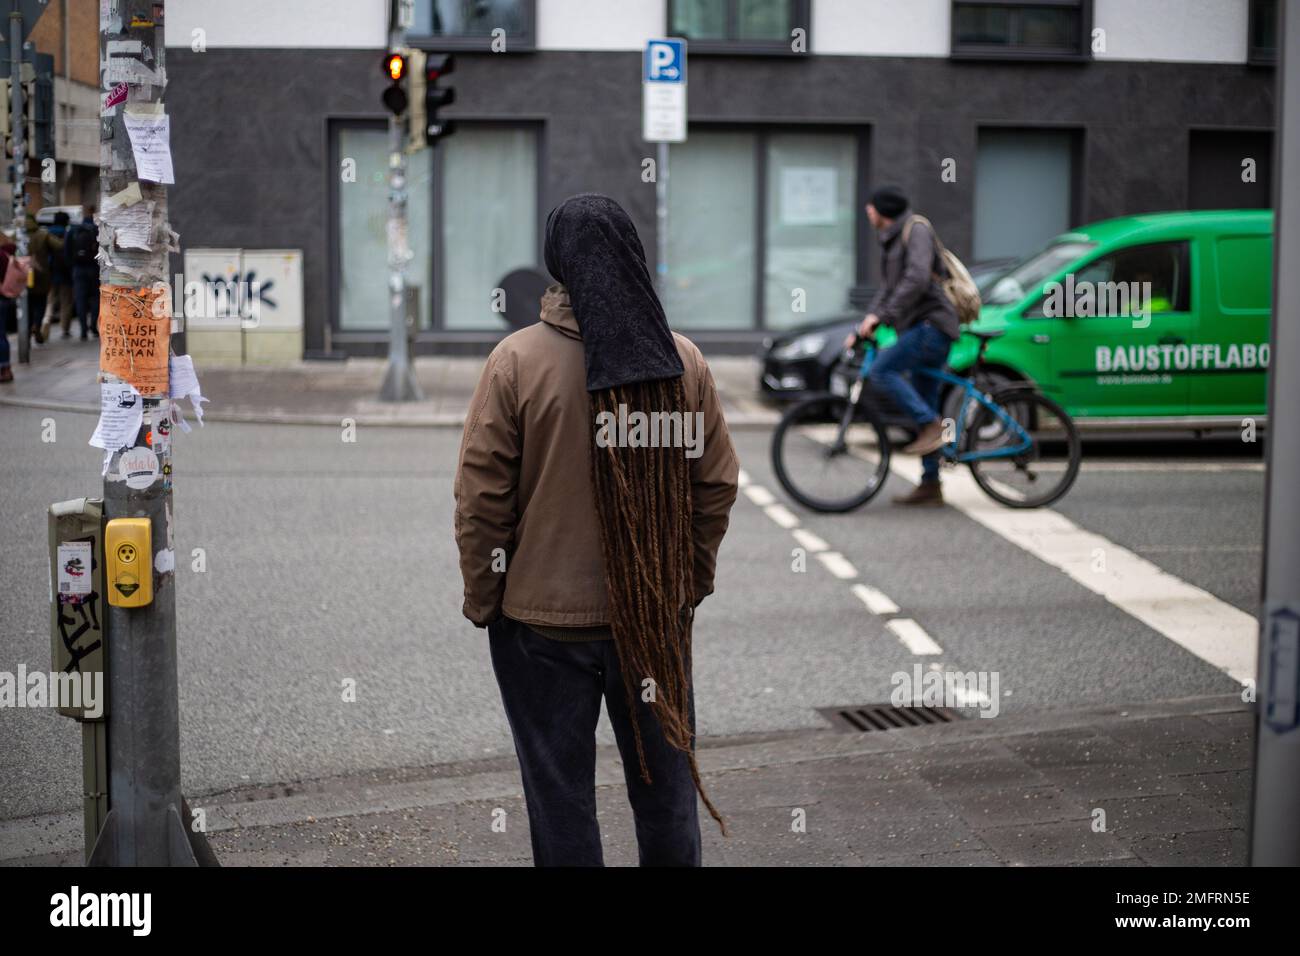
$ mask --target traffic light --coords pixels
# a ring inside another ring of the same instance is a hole
[[[394,116],[400,116],[407,110],[408,98],[405,86],[407,71],[407,61],[405,56],[398,52],[392,52],[385,55],[383,62],[384,73],[389,82],[382,95],[383,104]]]
[[[425,117],[424,140],[427,145],[434,146],[441,139],[451,135],[455,132],[455,122],[438,118],[438,109],[453,104],[455,100],[455,89],[450,87],[441,88],[437,85],[440,78],[453,72],[455,64],[453,56],[449,54],[429,55],[426,61],[424,74],[425,84],[424,107]]]

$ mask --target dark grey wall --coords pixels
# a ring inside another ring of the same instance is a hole
[[[1190,128],[1271,128],[1274,119],[1274,71],[1235,65],[1109,62],[1081,64],[955,62],[941,58],[810,57],[805,59],[700,55],[690,61],[689,105],[693,121],[854,124],[871,127],[871,176],[903,185],[959,255],[968,255],[973,234],[973,187],[978,128],[983,125],[1054,126],[1081,129],[1079,221],[1186,206]],[[326,124],[329,117],[381,117],[381,51],[257,50],[193,52],[169,48],[169,99],[177,183],[169,199],[171,217],[184,245],[303,249],[308,350],[322,347],[329,302],[329,178]],[[640,53],[585,52],[460,55],[453,79],[459,102],[448,114],[464,118],[543,120],[540,196],[543,209],[574,192],[594,190],[612,195],[630,210],[651,256],[654,248],[654,186],[641,182],[641,161],[654,151],[640,139]],[[957,183],[942,183],[939,166],[946,156],[957,161]]]

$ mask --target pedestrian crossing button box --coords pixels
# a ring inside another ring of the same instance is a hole
[[[115,518],[107,523],[105,531],[105,559],[108,583],[107,587],[109,604],[120,607],[142,607],[152,602],[152,569],[151,524],[149,518]]]

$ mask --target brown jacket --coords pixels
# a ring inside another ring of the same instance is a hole
[[[595,428],[586,391],[584,352],[577,323],[563,287],[552,286],[542,300],[541,322],[508,336],[491,352],[470,405],[455,483],[455,529],[465,590],[464,615],[477,626],[486,626],[502,614],[527,623],[574,627],[609,623],[598,521],[590,472],[590,449]],[[694,587],[697,601],[712,592],[716,557],[736,494],[739,467],[708,366],[697,347],[684,336],[673,334],[685,369],[683,380],[690,412],[704,412],[703,454],[691,460],[695,557]],[[492,570],[503,565],[495,549],[503,549],[505,573]]]

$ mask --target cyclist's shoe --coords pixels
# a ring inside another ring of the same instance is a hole
[[[903,454],[914,455],[926,455],[939,449],[945,444],[943,422],[937,419],[924,426],[916,439],[901,450]]]
[[[939,481],[923,481],[908,493],[892,497],[892,503],[896,505],[913,506],[942,506],[944,501]]]

